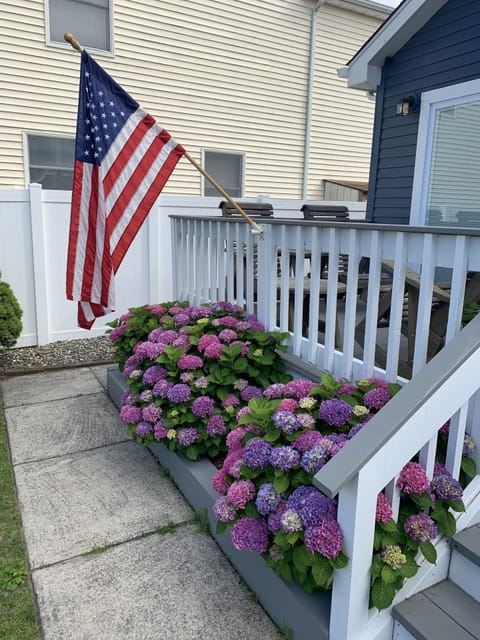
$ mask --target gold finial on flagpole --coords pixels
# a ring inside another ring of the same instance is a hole
[[[72,47],[81,53],[83,49],[79,41],[74,37],[72,33],[68,32],[64,34],[64,40],[69,43]]]

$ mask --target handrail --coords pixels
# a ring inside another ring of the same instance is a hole
[[[266,218],[262,219],[262,225],[270,225],[275,226],[282,225],[298,227],[299,226],[309,227],[370,230],[368,231],[399,232],[418,234],[451,235],[457,235],[461,236],[466,235],[476,237],[480,236],[480,229],[459,227],[414,226],[398,224],[371,223],[363,221],[353,221],[343,222],[312,220],[308,220],[301,218]],[[207,216],[197,215],[193,218],[182,214],[169,214],[169,218],[181,220],[193,220],[207,222],[212,222],[223,224],[243,224],[242,220],[229,218],[220,216]]]
[[[355,437],[348,445],[342,448],[313,478],[314,485],[331,498],[336,496],[345,486],[402,427],[412,417],[431,395],[435,393],[466,361],[480,349],[480,315],[475,318],[461,331],[404,387],[383,408]]]

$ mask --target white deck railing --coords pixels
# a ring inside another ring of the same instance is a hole
[[[336,640],[371,640],[392,637],[392,622],[389,612],[369,611],[370,570],[374,535],[377,494],[385,488],[398,514],[399,491],[395,486],[396,479],[403,466],[418,453],[420,462],[431,479],[433,471],[438,429],[450,418],[446,466],[455,478],[459,478],[464,435],[468,431],[478,443],[480,434],[480,414],[478,406],[478,392],[480,388],[480,316],[478,316],[433,359],[371,420],[358,435],[315,475],[314,484],[330,497],[339,496],[338,519],[345,537],[345,552],[349,557],[348,567],[335,573],[332,601],[330,636]],[[414,593],[446,578],[448,567],[448,551],[444,542],[440,544],[436,568],[424,561],[416,577],[408,581],[395,600],[400,601]],[[464,490],[464,500],[466,511],[457,518],[457,530],[477,521],[480,510],[480,475],[475,475]]]
[[[394,482],[402,467],[417,454],[428,475],[432,477],[439,428],[451,418],[446,465],[454,477],[458,479],[465,432],[480,442],[480,377],[480,316],[460,332],[465,298],[469,301],[480,298],[476,272],[480,271],[480,233],[469,230],[468,236],[457,230],[346,223],[311,223],[300,220],[266,222],[263,237],[252,236],[246,224],[223,219],[189,219],[172,217],[174,297],[196,303],[226,299],[246,306],[271,330],[290,331],[290,352],[319,368],[352,380],[377,374],[392,381],[414,376],[374,419],[315,476],[315,484],[330,496],[339,496],[338,518],[345,537],[345,551],[350,559],[348,567],[335,573],[332,601],[330,637],[335,640],[384,640],[392,638],[392,619],[389,611],[375,612],[368,609],[368,601],[377,494],[384,488],[398,512],[399,496]],[[438,543],[438,560],[436,568],[426,562],[397,596],[396,602],[446,577],[448,565],[448,546],[442,541]],[[459,516],[457,526],[460,530],[476,519],[480,510],[480,475],[473,478],[463,494],[467,511]],[[379,308],[389,308],[388,326],[383,330],[377,327]],[[410,290],[406,335],[402,335],[405,290]],[[358,270],[363,258],[368,258],[368,288],[358,285],[366,278]],[[339,264],[349,264],[344,279],[339,272]],[[383,282],[382,271],[390,269],[391,281]],[[449,279],[447,292],[435,280]],[[328,276],[321,272],[321,265],[328,262]],[[384,368],[377,362],[385,355]],[[319,319],[324,325],[319,336]]]
[[[470,279],[472,272],[480,272],[480,231],[468,230],[468,236],[455,229],[425,228],[357,223],[323,223],[300,220],[278,220],[263,222],[263,237],[252,235],[246,222],[222,218],[189,218],[172,216],[173,285],[174,297],[196,303],[226,299],[237,302],[256,314],[269,330],[290,331],[290,352],[317,367],[348,379],[379,375],[392,381],[409,378],[423,367],[429,358],[460,330],[467,285],[467,300],[480,298],[480,276]],[[379,305],[387,310],[383,327],[378,326]],[[442,282],[435,284],[437,278],[448,280],[448,290],[442,292]],[[408,320],[405,307],[405,291],[409,293]],[[358,271],[368,260],[368,275]],[[349,264],[346,273],[339,273],[339,266]],[[328,276],[320,270],[328,262]],[[414,275],[421,272],[416,286]]]

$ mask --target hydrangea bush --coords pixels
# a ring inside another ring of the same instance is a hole
[[[268,565],[285,579],[300,584],[307,593],[331,588],[334,568],[341,568],[349,562],[342,550],[343,536],[336,518],[337,502],[325,496],[312,485],[313,477],[389,400],[401,388],[373,378],[349,384],[323,374],[321,384],[295,379],[285,384],[273,384],[264,390],[262,398],[255,398],[237,412],[237,427],[226,436],[228,452],[222,468],[213,477],[213,487],[220,495],[214,506],[219,534],[229,528],[234,547],[263,554]],[[406,578],[413,576],[419,568],[416,559],[419,550],[429,562],[436,562],[435,549],[431,541],[440,531],[449,536],[456,530],[452,511],[463,510],[461,486],[450,475],[442,464],[437,463],[433,480],[429,481],[420,465],[413,460],[403,468],[398,481],[402,497],[398,521],[392,520],[392,509],[384,493],[379,494],[377,501],[375,543],[373,551],[371,605],[380,609],[388,607]]]
[[[113,323],[109,336],[114,346],[114,359],[118,362],[130,390],[122,398],[121,418],[128,426],[130,433],[147,445],[157,441],[164,441],[170,450],[177,450],[194,461],[204,453],[213,458],[225,449],[225,436],[235,424],[235,408],[256,396],[261,396],[263,388],[271,384],[289,381],[283,362],[278,352],[284,349],[282,342],[286,335],[267,331],[253,316],[246,315],[242,308],[223,301],[209,305],[189,306],[185,303],[173,303],[140,307],[131,311]]]

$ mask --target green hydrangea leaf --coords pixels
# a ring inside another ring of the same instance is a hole
[[[377,578],[372,585],[370,600],[372,606],[380,610],[388,608],[392,603],[396,593],[396,588],[394,583],[384,583],[381,578]]]
[[[437,558],[437,552],[434,546],[430,541],[420,545],[419,549],[428,562],[433,563],[431,564],[436,564]]]

